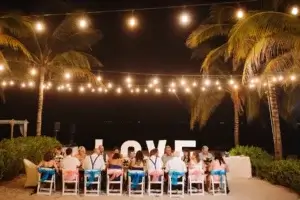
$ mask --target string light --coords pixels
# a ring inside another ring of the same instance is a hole
[[[185,86],[186,84],[186,80],[182,78],[180,82],[181,84],[181,86]]]
[[[30,71],[30,73],[32,76],[36,76],[37,72],[38,71],[34,68],[33,67]]]
[[[198,86],[197,85],[197,82],[195,80],[192,85],[194,87]]]
[[[79,28],[83,29],[87,28],[88,24],[87,20],[84,18],[82,18],[78,20],[78,24]]]
[[[155,91],[157,93],[161,93],[161,89],[160,88],[156,88]]]
[[[3,87],[7,86],[7,82],[5,81],[3,81],[2,84]]]
[[[102,82],[102,77],[101,76],[97,76],[96,80],[100,82],[101,80]]]
[[[220,86],[219,85],[217,89],[219,90],[222,90],[222,87]]]
[[[12,86],[15,84],[14,81],[10,81],[9,85],[10,84]]]
[[[148,86],[149,88],[153,88],[153,84],[151,83],[149,83]]]
[[[29,87],[34,87],[34,82],[33,81],[29,81],[28,84]]]
[[[188,93],[192,92],[191,91],[190,88],[185,88],[185,92]]]
[[[204,87],[201,88],[202,91],[206,91],[206,88]]]
[[[141,89],[137,88],[135,89],[136,93],[139,93],[141,91],[139,90]]]
[[[131,83],[132,81],[131,77],[129,75],[126,79],[127,84],[128,83]]]
[[[132,84],[130,83],[126,85],[128,86],[126,87],[131,88],[132,86]]]
[[[89,82],[87,85],[88,88],[91,88],[92,86],[91,82],[90,84]]]
[[[153,84],[156,85],[160,82],[159,81],[158,78],[154,78],[153,80]]]
[[[291,9],[291,14],[295,16],[297,16],[299,13],[299,8],[297,6],[293,6]]]
[[[215,84],[218,86],[219,84],[220,86],[220,82],[217,80]]]
[[[237,19],[241,19],[244,18],[245,13],[242,9],[238,9],[236,13],[236,15]]]
[[[233,88],[236,90],[239,88],[238,85],[234,84],[236,85],[233,85]]]
[[[26,86],[26,84],[25,83],[21,83],[21,88],[25,88]]]
[[[79,87],[79,92],[83,93],[85,90],[86,89],[82,86]]]
[[[210,86],[211,82],[209,79],[206,79],[204,82],[204,83],[206,86]]]
[[[282,81],[284,79],[282,75],[281,74],[278,78],[279,81]]]
[[[296,80],[296,76],[295,75],[291,75],[290,78],[291,81],[295,81]]]
[[[138,23],[136,17],[132,16],[128,18],[127,25],[131,28],[135,28],[136,27]]]
[[[36,22],[35,26],[35,30],[38,32],[43,32],[45,30],[45,26],[44,23],[40,22]]]
[[[233,85],[235,83],[233,79],[230,79],[229,82],[230,85]]]
[[[99,91],[100,93],[103,91],[102,87],[99,87],[98,89],[98,93]]]
[[[120,88],[121,87],[117,88],[116,92],[117,90],[117,93],[121,94],[119,93],[122,93],[122,89]]]
[[[67,72],[66,72],[64,76],[66,80],[69,80],[71,78],[71,74]]]
[[[0,64],[0,71],[4,71],[5,67],[4,69],[4,65]]]
[[[110,90],[113,86],[113,85],[110,81],[107,86]]]
[[[148,93],[148,89],[144,89],[144,92],[147,93]]]
[[[186,26],[190,24],[191,22],[191,18],[190,14],[189,14],[186,12],[182,12],[179,17],[179,21],[181,25]]]
[[[175,82],[171,82],[170,86],[173,88],[177,87],[176,86],[176,83]]]

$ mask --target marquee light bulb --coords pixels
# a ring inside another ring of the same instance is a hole
[[[190,24],[191,22],[191,16],[186,12],[184,12],[180,14],[179,21],[181,25],[185,26]]]

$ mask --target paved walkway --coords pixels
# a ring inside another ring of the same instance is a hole
[[[204,196],[192,196],[186,195],[183,199],[190,200],[216,200],[214,199],[221,200],[300,200],[298,195],[282,187],[269,184],[269,183],[261,180],[255,179],[241,179],[237,180],[233,180],[229,181],[231,193],[227,196],[214,196],[207,194]],[[107,196],[103,195],[99,197],[68,196],[61,196],[59,192],[51,196],[44,196],[30,195],[32,190],[22,188],[23,179],[19,179],[14,181],[0,185],[0,200],[8,200],[12,199],[17,200],[86,200],[90,199],[113,200],[120,200],[121,197],[123,200],[142,199],[138,197],[132,198],[124,195],[123,197],[117,196]],[[150,197],[146,195],[142,198],[147,200],[160,199],[171,199],[167,196],[161,197]]]

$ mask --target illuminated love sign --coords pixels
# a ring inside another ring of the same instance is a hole
[[[128,155],[128,149],[129,147],[133,147],[135,152],[136,151],[142,150],[140,143],[134,140],[127,140],[129,141],[125,141],[121,146],[121,154],[124,155]],[[155,147],[154,142],[153,140],[147,140],[146,143],[148,151],[149,153],[152,149],[157,148],[159,151],[159,156],[161,156],[164,154],[164,150],[166,146],[167,141],[165,140],[159,140],[158,143],[157,147]],[[196,141],[194,140],[175,140],[175,151],[177,151],[182,152],[182,148],[185,147],[196,147]],[[95,148],[99,147],[99,145],[103,145],[103,140],[101,139],[96,139],[95,142]]]

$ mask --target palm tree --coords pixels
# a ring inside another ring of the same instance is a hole
[[[230,32],[228,42],[228,54],[234,57],[235,63],[238,66],[243,66],[243,83],[247,83],[251,77],[259,75],[268,82],[267,93],[267,97],[269,105],[273,134],[273,138],[275,154],[275,158],[278,159],[282,158],[282,144],[280,126],[279,112],[277,98],[278,89],[270,76],[273,74],[299,70],[300,25],[300,20],[293,16],[282,13],[269,11],[271,12],[263,12],[255,14],[237,23]]]
[[[95,57],[83,51],[91,49],[91,45],[98,41],[101,37],[99,32],[91,28],[81,29],[78,26],[78,19],[83,16],[80,14],[74,14],[66,17],[52,32],[50,28],[42,32],[35,31],[34,19],[27,17],[13,17],[10,19],[20,26],[24,27],[28,34],[27,37],[19,37],[20,41],[22,41],[24,48],[28,54],[25,58],[25,56],[7,53],[6,57],[11,57],[8,61],[9,66],[14,74],[24,74],[24,70],[27,70],[33,67],[38,70],[38,102],[36,135],[39,136],[42,134],[42,120],[44,97],[45,80],[61,81],[63,73],[71,73],[73,77],[85,78],[92,80],[94,76],[90,69],[93,67],[101,66],[101,64]]]

